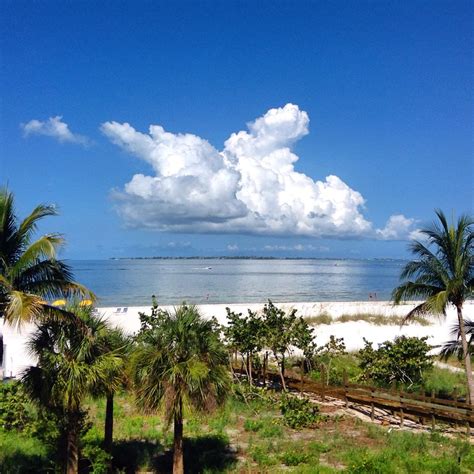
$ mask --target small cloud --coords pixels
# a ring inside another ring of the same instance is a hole
[[[392,215],[388,220],[384,228],[382,229],[377,229],[376,232],[377,237],[382,240],[407,240],[411,238],[412,234],[417,231],[412,228],[416,222],[414,218],[408,218],[401,214],[396,215]]]
[[[231,244],[227,245],[227,250],[230,251],[238,251],[239,249],[238,245],[234,244]]]
[[[423,233],[422,233],[421,229],[416,229],[411,232],[410,232],[408,237],[410,241],[411,240],[415,240],[420,241],[426,240],[426,235]]]
[[[262,250],[269,251],[291,251],[306,252],[310,251],[325,252],[329,251],[329,248],[325,246],[316,246],[309,244],[305,245],[301,244],[296,244],[292,246],[284,245],[265,245]]]
[[[166,244],[166,248],[171,249],[186,249],[191,247],[191,243],[189,242],[179,242],[171,241]]]
[[[25,124],[20,125],[26,138],[31,135],[40,135],[52,137],[61,143],[73,143],[85,146],[89,145],[90,141],[87,137],[71,132],[67,123],[62,121],[62,116],[54,116],[56,117],[51,117],[44,121],[37,120],[35,119],[31,120]]]

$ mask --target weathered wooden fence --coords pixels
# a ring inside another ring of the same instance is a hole
[[[347,408],[351,403],[366,406],[370,408],[371,419],[375,419],[375,408],[386,410],[399,417],[400,425],[403,426],[406,417],[410,418],[423,424],[431,424],[434,429],[436,421],[442,421],[447,423],[465,426],[469,434],[474,422],[474,406],[457,399],[451,400],[437,398],[433,395],[427,396],[404,392],[400,390],[392,389],[388,390],[375,387],[351,383],[344,376],[344,383],[340,386],[331,385],[320,381],[315,381],[288,371],[285,380],[288,388],[316,394],[323,400],[327,397],[331,397],[344,400]],[[277,384],[280,376],[274,372],[270,372],[266,375]]]

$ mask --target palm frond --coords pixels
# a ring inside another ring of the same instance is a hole
[[[22,221],[18,227],[17,234],[19,240],[24,240],[29,243],[31,236],[31,234],[37,230],[38,221],[46,217],[51,216],[55,216],[58,214],[55,206],[43,204],[40,204]]]
[[[10,273],[12,278],[17,278],[21,273],[42,260],[43,259],[55,261],[58,247],[64,244],[64,238],[58,234],[49,234],[41,237],[33,243],[29,245],[15,263],[11,266]]]

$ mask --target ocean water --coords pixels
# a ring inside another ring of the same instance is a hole
[[[365,301],[370,299],[370,295],[377,300],[388,300],[393,289],[398,283],[401,270],[405,262],[398,260],[291,260],[211,259],[143,260],[125,259],[121,260],[94,260],[70,261],[76,280],[85,285],[97,294],[100,306],[134,306],[150,304],[152,294],[156,295],[160,304],[178,304],[184,301],[195,304],[218,303],[259,303],[271,299],[276,302],[349,301]]]

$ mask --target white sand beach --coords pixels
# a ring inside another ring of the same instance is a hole
[[[326,314],[333,318],[333,323],[315,326],[315,340],[320,345],[325,343],[331,335],[344,339],[348,351],[356,351],[364,346],[363,337],[377,344],[401,335],[422,337],[428,336],[428,341],[433,347],[441,344],[450,338],[451,327],[457,322],[455,307],[448,308],[447,317],[443,319],[435,317],[431,318],[432,324],[428,326],[413,323],[405,326],[393,325],[376,325],[363,321],[337,322],[337,318],[343,315],[371,314],[397,317],[406,315],[417,303],[394,306],[388,301],[366,301],[364,302],[314,302],[282,303],[276,305],[286,310],[297,309],[297,315],[308,317]],[[3,338],[4,350],[3,377],[18,377],[27,366],[35,364],[35,359],[28,354],[27,341],[35,326],[30,324],[22,327],[20,331],[13,327],[5,324],[0,327]],[[121,327],[128,335],[137,332],[140,326],[139,312],[150,312],[150,306],[133,307],[102,307],[97,310],[114,326]],[[226,307],[229,307],[232,311],[246,313],[248,309],[255,311],[262,310],[263,304],[205,304],[198,307],[204,317],[216,317],[221,324],[226,324]],[[464,306],[463,316],[468,319],[474,319],[474,301],[467,301]],[[162,306],[163,309],[172,310],[173,306]]]

